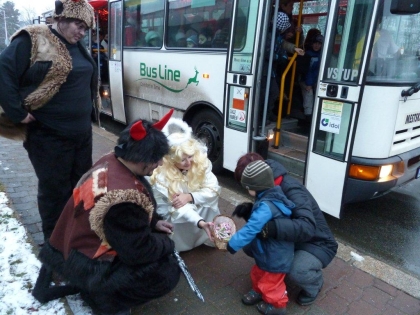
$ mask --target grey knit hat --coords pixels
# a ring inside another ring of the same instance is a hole
[[[260,191],[266,190],[274,187],[274,180],[272,171],[269,165],[263,161],[259,160],[254,161],[247,165],[242,174],[241,181],[242,186],[247,190]]]

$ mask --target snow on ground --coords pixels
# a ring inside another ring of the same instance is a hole
[[[0,315],[39,315],[66,314],[65,305],[61,300],[57,300],[41,305],[31,294],[31,290],[35,284],[41,264],[32,250],[32,244],[28,241],[26,231],[22,224],[14,217],[14,212],[8,205],[8,200],[5,192],[0,192]],[[67,298],[74,315],[86,315],[92,313],[90,309],[83,304],[79,296],[78,295]]]

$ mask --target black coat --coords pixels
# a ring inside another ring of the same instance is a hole
[[[280,185],[288,199],[292,201],[296,206],[292,211],[291,219],[279,218],[275,220],[277,231],[277,239],[295,242],[295,250],[303,250],[312,254],[322,262],[324,268],[330,263],[335,256],[337,252],[338,245],[327,223],[323,214],[316,201],[306,187],[300,183],[294,178],[288,174],[286,169],[283,165],[276,161],[269,159],[265,162],[271,166],[275,178],[283,175],[283,179]]]

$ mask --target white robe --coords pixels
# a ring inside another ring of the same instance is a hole
[[[176,250],[180,252],[190,250],[205,243],[206,245],[215,246],[209,239],[205,231],[197,227],[197,222],[202,219],[208,222],[212,221],[214,217],[220,214],[218,203],[219,195],[221,190],[216,177],[211,171],[211,162],[209,167],[206,171],[205,180],[200,189],[193,191],[189,191],[186,182],[180,182],[178,192],[183,193],[192,193],[194,200],[194,204],[189,203],[178,209],[174,208],[172,205],[170,196],[168,196],[168,189],[169,185],[167,179],[160,173],[156,178],[156,182],[153,186],[153,191],[157,204],[157,213],[162,216],[164,220],[171,222],[174,226],[174,232],[171,237],[175,243]]]

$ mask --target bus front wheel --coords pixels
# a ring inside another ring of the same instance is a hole
[[[197,138],[204,142],[207,147],[208,151],[208,157],[212,163],[213,166],[212,169],[214,173],[218,173],[222,171],[223,167],[223,127],[222,118],[218,114],[213,111],[209,110],[203,110],[198,113],[192,118],[191,125],[193,132]]]

